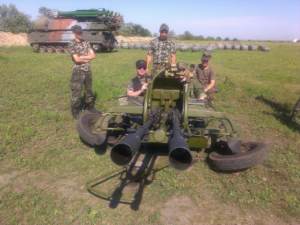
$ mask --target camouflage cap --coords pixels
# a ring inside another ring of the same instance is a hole
[[[162,32],[164,31],[169,32],[169,26],[167,24],[163,23],[164,24],[161,24],[159,31]]]
[[[73,31],[71,32],[78,33],[82,33],[82,29],[81,26],[77,25],[73,25],[75,26],[72,26],[71,30]]]

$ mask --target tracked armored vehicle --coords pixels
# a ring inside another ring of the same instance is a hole
[[[123,19],[121,15],[117,13],[103,9],[100,10],[94,9],[88,10],[79,10],[67,12],[50,12],[47,17],[41,17],[35,22],[34,27],[31,31],[28,36],[30,44],[35,52],[46,52],[53,53],[55,52],[60,53],[68,51],[67,47],[69,42],[74,38],[71,29],[72,26],[79,25],[83,28],[83,39],[90,42],[92,47],[96,52],[103,51],[112,51],[116,46],[117,42],[114,36],[113,32],[118,30],[121,26],[123,22]]]

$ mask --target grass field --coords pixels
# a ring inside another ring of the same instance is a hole
[[[71,69],[71,62],[69,56],[52,54],[33,54],[30,48],[0,48],[0,199],[0,224],[162,224],[257,224],[261,225],[300,224],[300,125],[289,121],[288,114],[300,94],[300,46],[289,44],[272,44],[270,52],[218,51],[214,53],[212,63],[217,73],[219,93],[216,98],[216,108],[226,113],[233,121],[242,139],[263,141],[269,144],[269,158],[261,165],[243,172],[230,174],[216,173],[209,168],[205,161],[205,152],[200,155],[201,160],[188,171],[180,172],[167,168],[158,172],[153,182],[144,189],[139,209],[129,205],[120,204],[114,208],[109,206],[109,202],[100,199],[88,193],[85,188],[86,182],[98,176],[108,173],[117,167],[111,163],[108,154],[98,154],[92,149],[83,144],[78,137],[69,108],[69,84]],[[97,108],[106,109],[110,103],[110,99],[124,93],[128,80],[134,73],[134,62],[146,54],[141,50],[122,50],[109,54],[99,54],[93,63],[94,87],[98,95]],[[199,53],[187,53],[178,53],[179,61],[197,63],[200,57]],[[113,185],[102,190],[109,192]],[[159,159],[158,163],[164,164],[164,159]]]

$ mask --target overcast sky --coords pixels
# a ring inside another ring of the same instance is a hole
[[[182,1],[160,0],[143,1],[141,0],[79,0],[46,0],[42,1],[26,0],[1,0],[0,3],[8,4],[11,3],[16,5],[18,9],[24,12],[34,18],[38,16],[38,8],[42,6],[63,11],[80,9],[105,8],[120,12],[124,16],[125,22],[132,22],[141,24],[152,32],[157,32],[159,25],[164,22],[169,24],[170,28],[178,34],[182,33],[186,30],[190,31],[194,34],[208,36],[217,36],[244,39],[261,39],[284,40],[291,40],[295,38],[300,38],[300,0],[250,0],[246,1],[230,0],[222,0],[198,1],[186,0]]]

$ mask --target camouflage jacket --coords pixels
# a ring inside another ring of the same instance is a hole
[[[69,51],[72,57],[74,54],[78,54],[80,56],[84,55],[88,55],[89,51],[91,48],[90,43],[86,41],[82,40],[81,42],[77,42],[74,40],[70,42],[69,47]],[[73,70],[74,69],[79,69],[85,71],[89,71],[90,69],[90,63],[77,64],[74,62]]]
[[[168,40],[160,40],[159,37],[151,41],[150,44],[148,51],[148,55],[149,54],[153,55],[153,62],[154,64],[167,63],[169,62],[169,58],[171,54],[175,54],[176,53],[176,49],[175,44],[173,41],[166,39]]]

